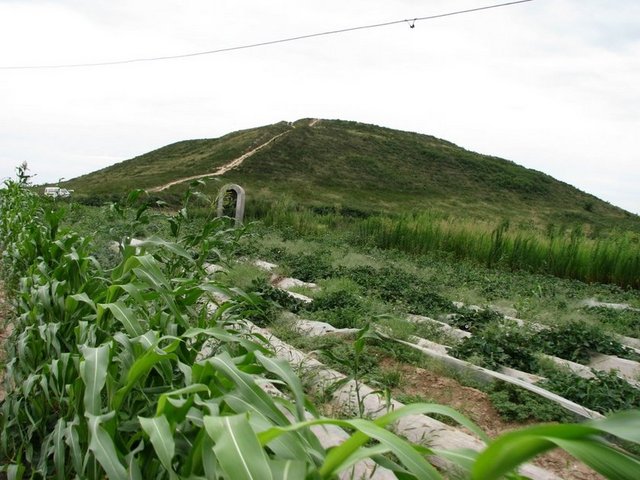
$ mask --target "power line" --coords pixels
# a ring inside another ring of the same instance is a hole
[[[121,60],[90,63],[39,65],[15,66],[0,66],[0,70],[54,69],[94,67],[101,66],[109,66],[136,63],[168,60],[208,55],[272,45],[317,37],[333,35],[360,30],[371,29],[405,23],[414,28],[416,22],[476,12],[530,2],[534,0],[520,0],[457,11],[440,14],[386,22],[346,28],[303,35],[256,43],[183,54]]]

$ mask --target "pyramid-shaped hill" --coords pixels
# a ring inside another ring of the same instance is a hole
[[[510,161],[469,151],[443,140],[431,136],[349,121],[304,119],[293,123],[285,122],[231,133],[219,138],[181,141],[66,182],[65,186],[75,189],[77,197],[120,194],[135,188],[145,188],[162,197],[184,191],[190,179],[209,176],[208,189],[214,192],[222,183],[235,182],[245,187],[249,200],[272,201],[286,198],[294,204],[333,209],[337,206],[354,211],[396,213],[431,210],[454,216],[485,218],[506,218],[525,224],[549,225],[587,224],[597,228],[614,228],[640,231],[640,218],[543,173],[520,166]]]

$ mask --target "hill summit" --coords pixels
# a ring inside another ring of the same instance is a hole
[[[297,204],[318,208],[339,206],[366,213],[400,213],[429,210],[449,215],[488,219],[507,218],[534,225],[588,224],[595,228],[616,228],[640,230],[638,217],[543,173],[520,166],[511,161],[469,151],[447,141],[430,136],[350,121],[303,119],[295,122],[286,122],[230,133],[219,138],[181,141],[66,182],[65,187],[75,189],[81,197],[120,194],[134,188],[143,188],[160,196],[178,193],[193,179],[211,177],[220,181],[208,182],[213,191],[223,182],[239,182],[245,189],[249,199],[268,201],[286,198]]]

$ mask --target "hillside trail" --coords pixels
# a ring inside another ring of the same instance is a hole
[[[239,167],[244,161],[279,138],[289,133],[297,127],[293,124],[291,124],[291,129],[281,133],[273,137],[237,158],[226,164],[220,167],[214,172],[186,177],[172,181],[166,184],[148,189],[146,191],[150,193],[163,191],[175,185],[203,178],[209,177],[220,176],[235,168]],[[307,126],[311,127],[315,126],[321,119],[312,119]]]

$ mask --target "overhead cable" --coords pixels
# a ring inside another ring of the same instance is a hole
[[[0,70],[54,69],[95,67],[120,65],[135,63],[171,60],[229,52],[307,39],[317,37],[333,35],[355,31],[382,27],[406,23],[413,29],[417,22],[470,13],[530,2],[534,0],[520,0],[469,9],[413,18],[359,26],[302,35],[274,40],[197,52],[181,54],[110,61],[84,63],[39,65],[9,66],[0,66]]]

